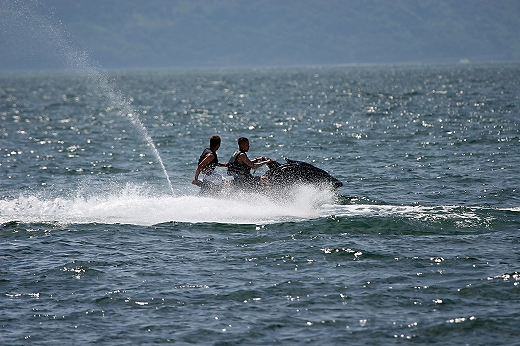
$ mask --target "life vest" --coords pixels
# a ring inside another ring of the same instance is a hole
[[[218,163],[218,158],[216,152],[212,151],[210,148],[206,148],[202,153],[199,159],[198,163],[200,164],[208,154],[213,154],[214,157],[212,161],[206,166],[202,172],[202,173],[207,175],[211,175],[215,169]]]
[[[227,169],[228,175],[232,176],[236,179],[245,179],[251,177],[251,173],[250,172],[251,168],[248,166],[244,164],[238,162],[238,156],[243,152],[239,150],[237,150],[230,159],[228,165],[228,171]]]

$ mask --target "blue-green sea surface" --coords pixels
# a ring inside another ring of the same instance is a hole
[[[0,74],[0,339],[4,345],[98,344],[103,345],[171,344],[260,345],[383,345],[396,344],[477,345],[520,345],[520,200],[518,178],[520,163],[520,64],[486,64],[324,67],[169,71],[164,70],[110,71],[104,85],[84,71],[54,72],[16,72]],[[218,158],[225,162],[236,149],[238,136],[250,138],[250,157],[266,156],[282,162],[285,157],[312,163],[341,180],[345,185],[336,191],[309,186],[297,186],[287,198],[280,199],[259,193],[215,198],[198,196],[198,188],[191,184],[199,155],[215,133],[223,138]]]

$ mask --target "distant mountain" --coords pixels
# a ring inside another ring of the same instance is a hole
[[[57,26],[64,37],[90,52],[90,56],[106,68],[142,68],[260,66],[428,62],[457,62],[464,59],[471,61],[520,61],[520,0],[292,0],[145,0],[40,0],[35,10],[44,17],[53,14],[49,21]],[[52,56],[54,34],[46,36],[36,32],[46,29],[36,16],[22,16],[14,21],[12,12],[0,9],[0,21],[4,22],[4,29],[0,36],[0,69],[55,64],[58,59]],[[0,0],[12,9],[17,6],[30,8],[32,2]]]

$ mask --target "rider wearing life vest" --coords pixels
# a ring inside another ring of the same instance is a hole
[[[228,175],[233,176],[235,185],[236,184],[243,187],[258,187],[262,184],[266,185],[266,177],[252,176],[250,172],[252,169],[256,169],[272,161],[270,159],[256,158],[252,161],[247,157],[247,153],[250,147],[249,140],[243,136],[238,139],[238,149],[229,160],[228,165]]]
[[[229,164],[225,163],[222,163],[218,161],[217,153],[216,153],[220,146],[221,142],[221,138],[215,135],[210,138],[210,147],[205,149],[202,153],[199,159],[197,168],[193,179],[191,184],[199,185],[200,183],[198,179],[200,174],[202,173],[204,182],[209,183],[216,185],[220,184],[224,178],[219,174],[214,171],[217,166],[225,167]]]

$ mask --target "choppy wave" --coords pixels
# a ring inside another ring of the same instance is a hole
[[[348,218],[367,217],[377,218],[400,217],[410,220],[430,223],[449,222],[453,223],[456,227],[487,226],[496,218],[486,211],[493,211],[493,209],[478,207],[440,206],[416,206],[374,205],[361,204],[363,205],[328,205],[323,207],[323,211],[331,216]]]

